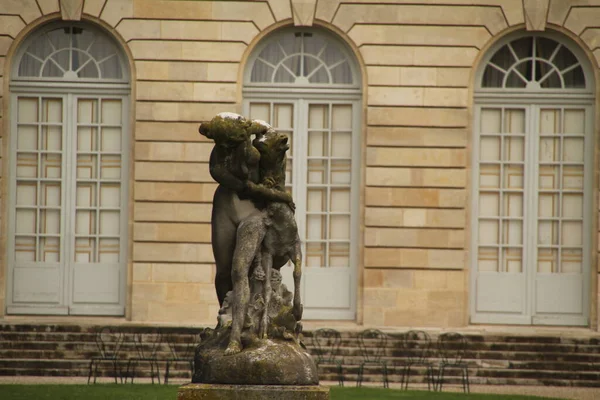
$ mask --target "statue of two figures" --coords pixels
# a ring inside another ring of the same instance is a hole
[[[286,153],[289,148],[288,137],[277,132],[264,121],[246,119],[238,114],[221,113],[208,122],[203,122],[199,129],[200,133],[215,142],[209,164],[211,175],[219,184],[214,196],[212,216],[212,243],[216,266],[215,286],[220,306],[217,327],[204,333],[202,342],[196,351],[194,383],[309,385],[319,384],[314,362],[300,342],[302,307],[300,295],[301,263],[301,246],[294,214],[295,206],[291,196],[285,191]],[[294,289],[292,294],[282,282],[280,268],[289,262],[293,264]]]

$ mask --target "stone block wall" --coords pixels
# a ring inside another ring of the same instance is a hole
[[[319,0],[314,2],[313,23],[336,32],[356,50],[364,72],[364,105],[361,204],[361,254],[357,322],[375,326],[426,326],[455,327],[469,324],[469,218],[473,71],[482,52],[505,32],[527,25],[523,0],[419,0],[405,4],[384,0]],[[224,111],[241,111],[241,67],[257,37],[272,27],[290,25],[295,20],[311,20],[297,0],[230,1],[124,0],[86,0],[83,4],[83,18],[103,24],[126,44],[135,65],[132,140],[132,191],[129,318],[134,321],[213,324],[218,306],[212,283],[214,268],[210,240],[210,210],[215,184],[209,175],[207,164],[212,145],[197,133],[198,123]],[[0,101],[8,94],[7,54],[26,27],[43,19],[60,18],[60,3],[75,3],[79,0],[5,0],[0,3],[0,75],[4,78]],[[600,15],[600,0],[550,1],[546,24],[584,42],[588,51],[600,59],[600,29],[594,27]],[[6,180],[2,171],[0,186],[3,267],[0,271],[0,305],[3,311],[6,280]],[[7,168],[5,144],[8,126],[4,113],[0,115],[0,142],[3,171]],[[9,110],[4,103],[0,113]]]

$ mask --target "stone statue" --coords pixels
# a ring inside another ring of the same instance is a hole
[[[195,357],[196,369],[193,382],[202,383],[301,385],[318,385],[316,366],[300,341],[302,310],[300,287],[302,258],[300,241],[294,214],[295,206],[291,197],[285,190],[286,153],[289,148],[287,137],[277,132],[264,121],[250,121],[239,115],[231,113],[221,113],[208,122],[202,122],[199,133],[215,141],[209,164],[211,175],[219,184],[214,196],[212,219],[212,243],[217,269],[215,285],[220,305],[217,327],[204,335]],[[280,268],[289,261],[294,265],[294,288],[292,294],[281,281]]]

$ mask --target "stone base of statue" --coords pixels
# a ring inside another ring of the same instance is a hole
[[[202,340],[195,353],[195,371],[192,383],[244,385],[318,385],[318,371],[312,358],[300,340],[301,325],[292,315],[292,295],[282,283],[279,271],[273,270],[271,276],[272,297],[269,305],[267,338],[259,339],[257,333],[265,307],[261,294],[261,283],[265,280],[260,273],[254,273],[251,279],[252,294],[246,317],[246,324],[241,337],[242,350],[236,354],[225,355],[225,351],[229,343],[231,330],[231,308],[230,303],[231,291],[228,295],[219,313],[217,329],[205,329],[202,335]]]
[[[321,386],[271,386],[249,385],[230,385],[208,384],[192,384],[194,383],[179,387],[177,400],[229,400],[233,399],[248,400],[329,400],[329,388]]]

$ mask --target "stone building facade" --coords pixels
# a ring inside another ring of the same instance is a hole
[[[227,110],[266,120],[292,138],[288,185],[297,201],[297,214],[304,246],[304,294],[307,319],[344,320],[375,327],[462,327],[475,324],[567,325],[597,329],[598,291],[598,73],[600,0],[359,0],[182,1],[178,0],[5,0],[0,3],[1,167],[0,315],[108,315],[136,322],[212,325],[219,307],[213,287],[214,269],[210,235],[211,201],[216,186],[207,169],[212,144],[197,133],[199,123]]]

